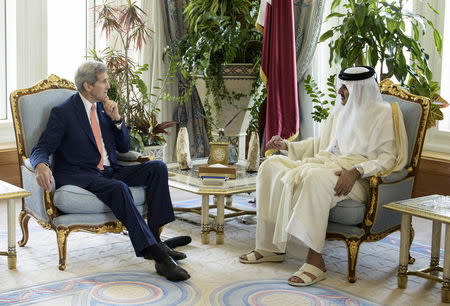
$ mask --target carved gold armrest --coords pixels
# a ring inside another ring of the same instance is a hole
[[[378,188],[381,182],[381,177],[375,175],[369,178],[369,197],[370,201],[367,205],[366,213],[365,214],[363,224],[368,227],[372,225],[374,220],[376,210],[377,206]]]

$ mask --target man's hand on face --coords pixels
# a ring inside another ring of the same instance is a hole
[[[35,168],[35,175],[38,185],[44,189],[48,191],[51,191],[52,185],[53,175],[52,177],[52,172],[48,166],[44,163],[39,163]]]
[[[335,171],[335,175],[339,177],[336,185],[334,189],[336,197],[337,196],[346,196],[351,190],[357,180],[360,176],[360,174],[356,169],[346,170],[344,169],[336,172]]]
[[[117,121],[121,119],[121,117],[118,110],[118,106],[116,102],[112,101],[107,98],[103,101],[103,105],[106,113],[112,120]]]
[[[288,149],[287,145],[284,141],[279,135],[276,135],[272,137],[266,145],[267,149],[282,150],[286,150]]]

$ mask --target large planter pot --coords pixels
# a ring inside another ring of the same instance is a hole
[[[165,150],[166,144],[162,145],[160,145],[144,146],[143,152],[142,153],[147,156],[149,156],[156,160],[160,160],[164,161],[165,159]]]
[[[222,108],[219,112],[212,102],[214,99],[210,94],[207,100],[205,80],[201,77],[197,77],[196,86],[200,99],[204,103],[208,100],[210,104],[213,122],[216,126],[212,126],[212,133],[214,137],[218,135],[217,128],[224,128],[225,136],[233,138],[238,138],[239,148],[239,158],[245,158],[245,139],[246,133],[250,119],[250,112],[244,110],[252,106],[253,102],[249,95],[252,85],[256,77],[252,64],[231,64],[229,65],[224,65],[223,72],[224,83],[229,92],[244,94],[245,96],[238,100],[232,102],[232,105],[227,101],[220,101]]]

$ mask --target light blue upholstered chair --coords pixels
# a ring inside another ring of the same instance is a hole
[[[95,233],[103,233],[110,232],[121,233],[124,229],[123,225],[115,217],[110,209],[93,194],[88,191],[73,185],[65,185],[51,192],[43,191],[36,182],[34,171],[28,160],[30,153],[46,126],[52,108],[63,101],[75,92],[75,86],[69,81],[53,75],[29,88],[14,91],[10,97],[18,151],[23,187],[33,194],[23,201],[23,206],[19,218],[23,236],[18,246],[24,246],[28,240],[28,222],[31,217],[35,218],[40,225],[56,232],[59,255],[59,269],[64,270],[66,266],[67,237],[72,231],[83,231]],[[145,212],[145,192],[143,187],[130,187],[131,191],[138,209],[143,215]],[[119,159],[125,163],[145,160],[137,152],[130,152],[123,154],[119,154]]]
[[[348,280],[352,283],[356,281],[356,266],[359,248],[362,242],[368,242],[377,241],[400,229],[401,215],[383,207],[387,203],[411,198],[426,130],[426,125],[430,110],[430,102],[428,98],[412,95],[388,79],[379,83],[383,98],[386,102],[397,102],[403,115],[408,139],[408,163],[402,171],[393,173],[383,178],[376,176],[371,177],[369,183],[369,198],[367,204],[349,200],[341,201],[330,212],[327,233],[327,240],[342,240],[346,242],[348,253]],[[410,258],[411,263],[415,260]]]

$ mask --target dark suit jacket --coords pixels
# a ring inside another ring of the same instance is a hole
[[[78,92],[67,99],[61,104],[52,109],[48,123],[37,144],[31,152],[30,161],[33,167],[42,162],[49,164],[49,156],[53,153],[54,161],[53,174],[55,179],[57,189],[61,186],[69,184],[76,185],[82,188],[86,187],[91,181],[97,177],[100,173],[96,166],[100,160],[100,156],[87,115],[84,105]],[[112,168],[122,167],[117,164],[117,151],[122,152],[128,152],[130,141],[129,133],[125,124],[123,123],[120,130],[115,126],[110,118],[105,112],[103,107],[103,103],[97,103],[97,112],[104,142]]]

